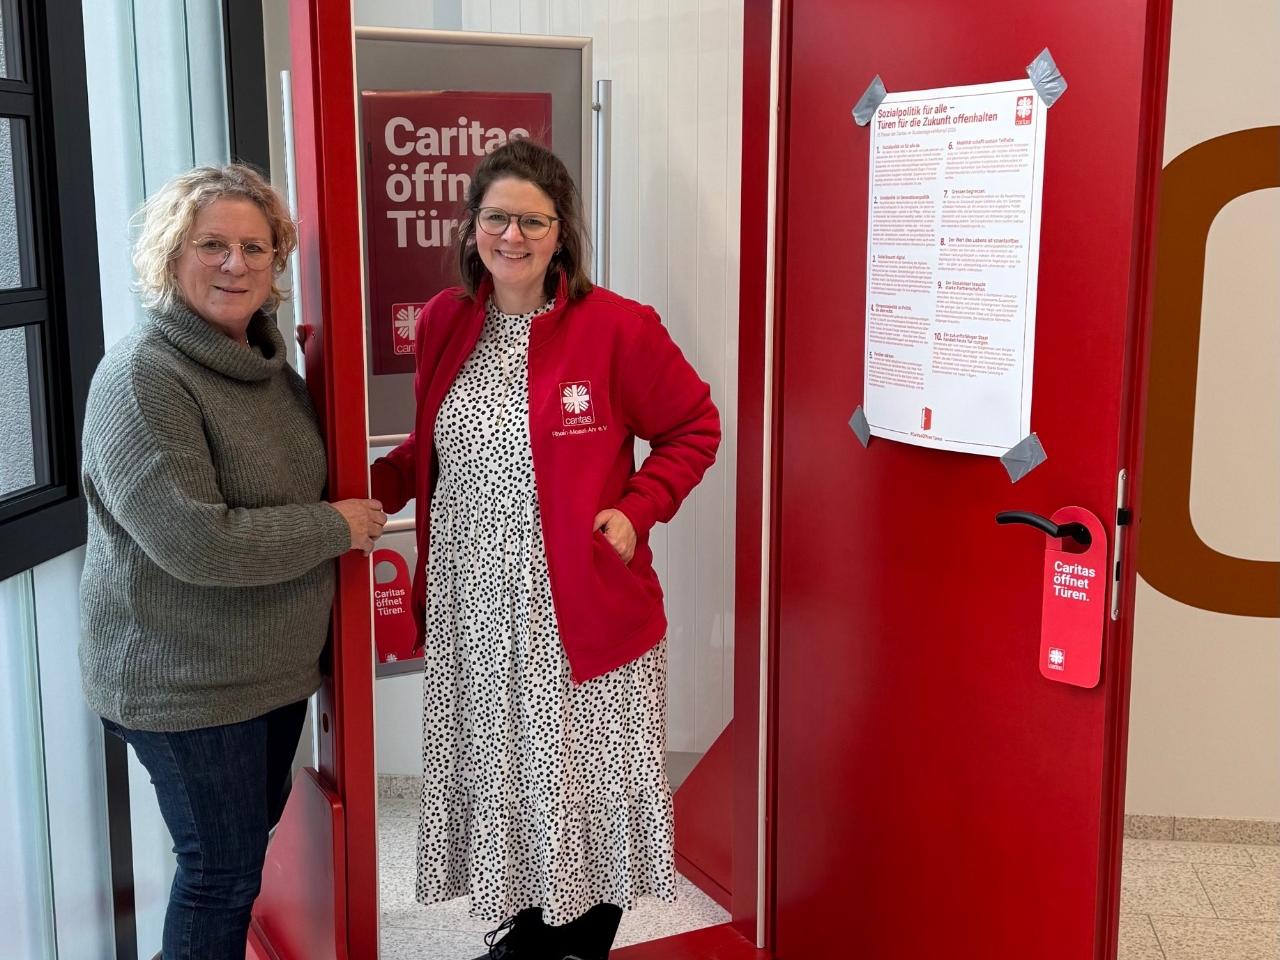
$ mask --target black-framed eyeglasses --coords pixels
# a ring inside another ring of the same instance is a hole
[[[476,219],[477,227],[490,236],[500,236],[505,233],[513,219],[516,223],[519,230],[525,239],[536,240],[546,236],[554,222],[562,219],[535,212],[511,213],[497,207],[483,207],[477,212]]]
[[[195,246],[197,257],[203,265],[210,267],[220,267],[225,264],[230,255],[231,247],[239,247],[243,261],[248,268],[254,270],[262,270],[271,265],[274,259],[275,248],[256,241],[244,243],[227,242],[214,237],[205,237],[189,241]]]

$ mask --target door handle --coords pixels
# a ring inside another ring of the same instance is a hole
[[[1091,532],[1083,523],[1073,522],[1058,524],[1043,516],[1030,511],[1004,511],[997,514],[995,519],[998,524],[1020,523],[1032,526],[1052,537],[1060,539],[1068,538],[1085,547],[1090,546],[1093,538]]]

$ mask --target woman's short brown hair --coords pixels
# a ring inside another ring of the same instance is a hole
[[[221,199],[245,199],[259,206],[268,222],[275,250],[272,266],[273,276],[278,277],[284,270],[290,255],[297,245],[297,232],[284,200],[262,175],[250,166],[234,163],[221,166],[200,166],[171,179],[145,202],[133,218],[142,227],[133,250],[133,261],[138,277],[136,287],[144,307],[166,311],[182,298],[171,266],[182,254],[189,233],[200,210]],[[262,310],[271,314],[288,295],[274,280]]]
[[[476,218],[485,194],[495,181],[510,178],[533,183],[551,199],[560,222],[559,251],[552,257],[544,281],[544,293],[549,297],[556,295],[561,275],[568,280],[568,299],[573,300],[584,296],[593,288],[585,268],[590,249],[583,218],[581,198],[577,186],[562,161],[550,150],[528,139],[518,138],[496,149],[481,161],[473,175],[466,201],[466,214],[457,234],[458,267],[462,286],[472,299],[476,296],[479,285],[488,272],[477,250],[475,238]]]

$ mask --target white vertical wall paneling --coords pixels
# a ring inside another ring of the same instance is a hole
[[[462,0],[462,30],[467,31],[490,31],[498,29],[493,27],[489,0]]]
[[[549,0],[519,0],[520,10],[520,32],[531,34],[549,34],[549,21],[550,15]]]
[[[721,490],[722,538],[721,552],[724,559],[725,581],[722,629],[722,685],[725,692],[724,710],[726,716],[732,715],[735,622],[736,522],[736,477],[738,388],[739,318],[741,203],[742,88],[743,0],[728,0],[727,73],[725,116],[727,121],[725,144],[726,203],[724,211],[726,328],[735,334],[723,337],[725,379],[723,389],[722,419],[723,439],[719,457],[719,486]],[[747,229],[763,229],[763,225],[751,225]]]
[[[548,7],[548,33],[557,36],[576,36],[581,35],[581,13],[579,0],[549,0]]]
[[[639,235],[642,219],[637,191],[639,134],[638,90],[639,84],[637,0],[598,0],[601,6],[607,6],[610,26],[610,73],[600,75],[612,81],[611,194],[612,202],[609,288],[622,295],[634,299],[642,299],[638,284]]]
[[[699,11],[698,106],[698,178],[697,201],[699,248],[697,326],[695,350],[703,377],[719,388],[734,377],[724,366],[725,331],[736,331],[736,319],[728,316],[725,294],[726,248],[731,241],[724,234],[725,211],[728,203],[725,154],[735,146],[727,141],[728,0],[702,0]],[[733,705],[723,686],[723,600],[726,584],[732,582],[732,556],[723,556],[723,514],[725,461],[720,459],[694,495],[695,562],[691,571],[694,584],[694,675],[699,683],[695,703],[695,738],[700,750],[708,746],[720,732]],[[717,404],[724,409],[723,392],[717,390]]]
[[[699,290],[704,245],[698,231],[699,60],[700,56],[699,16],[700,0],[670,0],[668,75],[667,91],[668,147],[666,162],[668,205],[667,231],[669,264],[667,312],[664,319],[674,339],[706,378],[697,347],[697,330]],[[670,749],[692,752],[706,747],[696,739],[696,706],[708,684],[695,675],[697,661],[695,627],[696,518],[699,498],[693,497],[667,529],[667,561],[663,583],[668,597],[670,674]]]
[[[360,0],[356,5],[355,16],[357,26],[404,28],[409,29],[427,29],[441,25],[441,19],[448,19],[446,10],[438,9],[447,5],[447,0],[413,0],[412,4],[400,0]]]
[[[452,30],[462,30],[462,0],[434,0],[434,3],[428,3],[427,8],[431,15],[430,23],[437,29]]]
[[[611,27],[609,13],[609,0],[579,0],[581,34],[593,38],[593,69],[594,79],[611,79],[610,41]]]
[[[668,288],[669,273],[667,164],[669,129],[668,122],[668,0],[653,0],[640,4],[638,32],[638,74],[642,80],[636,93],[636,175],[629,189],[634,196],[636,241],[638,251],[637,296],[652,305],[665,320],[671,315]],[[668,582],[667,524],[658,524],[650,532],[650,547],[654,555],[655,568],[664,584]],[[672,749],[693,750],[692,742],[684,733],[691,728],[678,713],[669,724]],[[672,659],[679,653],[669,640],[668,654]],[[648,447],[643,443],[637,453],[640,458],[647,455]],[[669,694],[678,690],[678,676],[674,683],[670,680]],[[624,182],[618,178],[615,196],[621,193]],[[669,679],[677,672],[669,670]]]
[[[491,30],[495,32],[516,34],[522,32],[520,26],[521,0],[488,0],[491,12]]]
[[[464,30],[591,36],[594,78],[613,81],[613,133],[611,286],[623,295],[654,305],[694,366],[710,384],[722,417],[725,437],[717,464],[672,524],[655,529],[651,543],[668,598],[670,621],[670,748],[677,751],[705,750],[719,733],[732,711],[733,536],[737,342],[742,0],[459,0],[457,18]],[[420,27],[423,7],[402,13],[392,0],[357,0],[357,22]],[[414,723],[379,724],[379,739],[418,736]],[[397,773],[381,761],[411,753],[380,746],[380,771]],[[434,0],[437,20],[445,1]]]

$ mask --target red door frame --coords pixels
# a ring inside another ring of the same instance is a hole
[[[744,0],[740,224],[757,226],[740,230],[739,330],[737,444],[735,507],[735,607],[733,817],[732,917],[735,928],[752,943],[756,940],[758,924],[758,848],[760,753],[761,572],[763,563],[761,529],[764,513],[764,439],[771,427],[771,412],[765,410],[767,265],[772,231],[769,221],[770,166],[771,62],[773,0]]]
[[[277,960],[375,958],[378,948],[376,786],[374,754],[371,590],[367,560],[350,554],[340,561],[333,619],[332,669],[318,697],[319,769],[299,777],[269,854],[250,939],[250,955]],[[357,182],[353,25],[350,4],[317,0],[290,0],[295,153],[302,288],[299,295],[308,387],[325,424],[330,454],[329,496],[336,498],[368,496],[365,344],[362,324],[325,320],[363,316],[363,296],[358,195],[325,185]],[[752,286],[741,306],[745,348],[740,357],[740,447],[736,610],[741,616],[735,639],[735,722],[733,736],[734,809],[732,924],[617,951],[630,960],[692,958],[764,960],[753,945],[756,934],[757,781],[759,773],[759,608],[763,414],[764,265],[768,235],[763,229],[741,244]],[[748,54],[744,56],[744,121],[768,126],[771,7],[754,3],[746,16]],[[768,189],[768,139],[744,138],[743,205],[764,219]]]
[[[1173,0],[1150,0],[1146,43],[1148,58],[1143,67],[1144,106],[1148,121],[1140,135],[1140,154],[1148,158],[1144,168],[1139,170],[1133,245],[1136,251],[1130,285],[1134,296],[1129,318],[1128,352],[1124,362],[1124,388],[1130,398],[1121,427],[1121,448],[1124,460],[1132,465],[1128,496],[1132,517],[1121,563],[1122,602],[1120,639],[1107,664],[1117,678],[1108,709],[1114,718],[1104,763],[1110,774],[1107,792],[1110,834],[1103,846],[1111,855],[1098,866],[1106,879],[1097,917],[1096,956],[1110,960],[1118,955],[1124,826],[1135,600],[1142,512],[1142,482],[1152,321],[1155,293],[1157,242],[1168,86],[1168,72]]]
[[[351,552],[339,560],[329,653],[331,665],[317,699],[318,772],[309,770],[298,779],[269,852],[262,893],[255,906],[250,948],[261,956],[292,960],[364,960],[378,955],[376,791],[375,787],[371,577],[368,559]],[[357,184],[357,149],[351,4],[309,0],[289,0],[301,289],[298,294],[308,388],[324,426],[329,454],[328,496],[331,500],[369,496],[364,339],[362,323],[346,321],[364,315],[358,191],[326,188],[330,184]]]
[[[1120,462],[1130,464],[1128,501],[1133,515],[1121,560],[1122,603],[1116,640],[1106,651],[1104,668],[1111,681],[1107,709],[1110,737],[1105,747],[1104,812],[1100,894],[1096,913],[1095,960],[1115,960],[1118,944],[1133,621],[1141,508],[1140,495],[1152,305],[1154,301],[1155,249],[1164,130],[1172,0],[1147,0],[1146,51],[1142,82],[1145,124],[1140,133],[1140,152],[1146,163],[1138,170],[1132,249],[1136,250],[1129,282],[1131,297],[1123,378],[1127,400],[1119,438]],[[744,57],[744,130],[750,130],[750,64],[764,56],[767,77],[768,43],[752,33],[752,20],[762,23],[775,2],[780,8],[777,124],[779,129],[776,163],[777,208],[771,224],[775,249],[772,340],[773,358],[768,374],[780,383],[786,258],[788,124],[792,57],[790,23],[795,0],[744,0],[747,22]],[[762,351],[750,369],[742,363],[740,396],[753,395],[752,373],[764,376],[763,338],[753,324],[764,330],[763,294],[751,280],[764,277],[768,254],[744,237],[742,247],[743,293],[740,338],[743,358],[754,349]],[[766,875],[774,878],[777,846],[776,781],[778,739],[775,685],[769,681],[767,726]],[[768,604],[769,680],[776,676],[777,657],[779,576],[777,550],[780,521],[776,482],[768,500],[771,551],[767,561],[770,598]],[[751,476],[742,463],[752,455],[761,463],[761,450],[752,447],[757,437],[744,426],[739,471],[739,547],[742,551],[743,512],[751,509],[742,493]],[[782,398],[776,393],[766,419],[772,442],[770,476],[777,476]],[[749,192],[759,173],[747,165],[751,147],[743,140],[743,224],[751,223],[748,213],[761,214],[763,205],[749,205]],[[765,943],[772,951],[776,939],[773,890],[767,892]],[[740,601],[750,586],[744,576],[740,552],[738,586]],[[752,612],[739,604],[739,633]],[[751,490],[757,511],[761,506],[758,490]],[[767,130],[767,118],[756,129]]]

